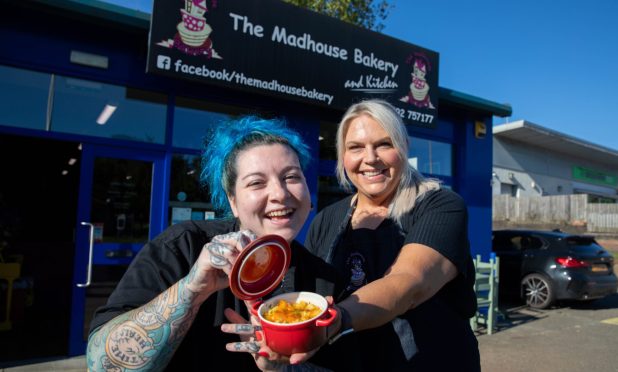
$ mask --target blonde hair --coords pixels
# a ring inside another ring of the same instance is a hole
[[[409,146],[407,129],[393,106],[384,100],[370,99],[351,105],[345,113],[338,127],[336,140],[337,156],[337,162],[336,175],[341,187],[348,191],[352,191],[352,185],[347,177],[343,162],[343,158],[345,150],[345,138],[350,122],[359,116],[366,115],[372,118],[386,131],[399,155],[400,160],[404,164],[399,184],[390,203],[388,217],[393,219],[399,224],[403,215],[413,209],[416,201],[422,197],[427,191],[440,189],[440,180],[425,178],[422,174],[412,167],[408,161],[408,150]]]

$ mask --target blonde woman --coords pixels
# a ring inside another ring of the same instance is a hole
[[[467,211],[463,199],[434,180],[426,179],[407,162],[408,136],[404,125],[392,106],[385,101],[369,100],[352,105],[344,115],[337,132],[337,174],[342,187],[355,191],[353,195],[324,209],[313,221],[305,243],[308,250],[322,258],[336,272],[334,281],[317,279],[316,290],[322,294],[333,296],[342,314],[341,325],[331,339],[337,341],[321,349],[311,362],[338,370],[480,371],[478,343],[468,323],[476,308],[476,299],[473,288],[474,274],[467,233]]]

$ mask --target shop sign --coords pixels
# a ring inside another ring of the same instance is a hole
[[[618,176],[610,174],[604,172],[583,167],[579,166],[572,166],[572,173],[573,179],[601,185],[610,186],[614,187],[618,186]]]
[[[438,95],[438,53],[277,0],[155,0],[151,20],[147,72],[209,84],[299,100],[307,103],[342,109],[364,98],[382,98],[393,104],[405,122],[433,128],[437,121]]]

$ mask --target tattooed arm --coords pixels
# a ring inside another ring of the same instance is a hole
[[[231,266],[239,252],[255,235],[245,232],[228,234],[215,237],[210,243],[206,244],[188,275],[160,294],[147,304],[118,316],[91,334],[87,350],[87,362],[89,370],[96,371],[152,371],[163,370],[170,361],[176,349],[189,330],[202,303],[213,293],[228,286],[227,274],[231,271]]]
[[[120,371],[128,369],[136,371],[147,370],[151,371],[164,369],[179,344],[185,336],[193,321],[201,303],[197,294],[187,287],[191,274],[162,293],[146,305],[123,314],[113,319],[91,335],[88,342],[87,361],[90,370]]]

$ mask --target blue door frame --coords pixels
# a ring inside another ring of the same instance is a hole
[[[86,283],[88,274],[90,232],[89,227],[81,222],[91,222],[91,201],[93,185],[94,167],[94,160],[99,157],[124,159],[151,162],[153,166],[153,172],[151,190],[149,240],[159,234],[167,225],[167,215],[166,210],[168,189],[169,171],[170,167],[165,152],[100,145],[83,144],[82,153],[76,230],[74,271],[72,285],[71,321],[69,339],[69,355],[73,356],[85,353],[87,343],[83,338],[85,311],[86,289],[77,285],[79,283]],[[144,242],[135,244],[119,243],[93,243],[93,257],[91,265],[126,265],[131,261],[131,257],[107,257],[105,252],[130,249],[134,255],[143,246]]]

